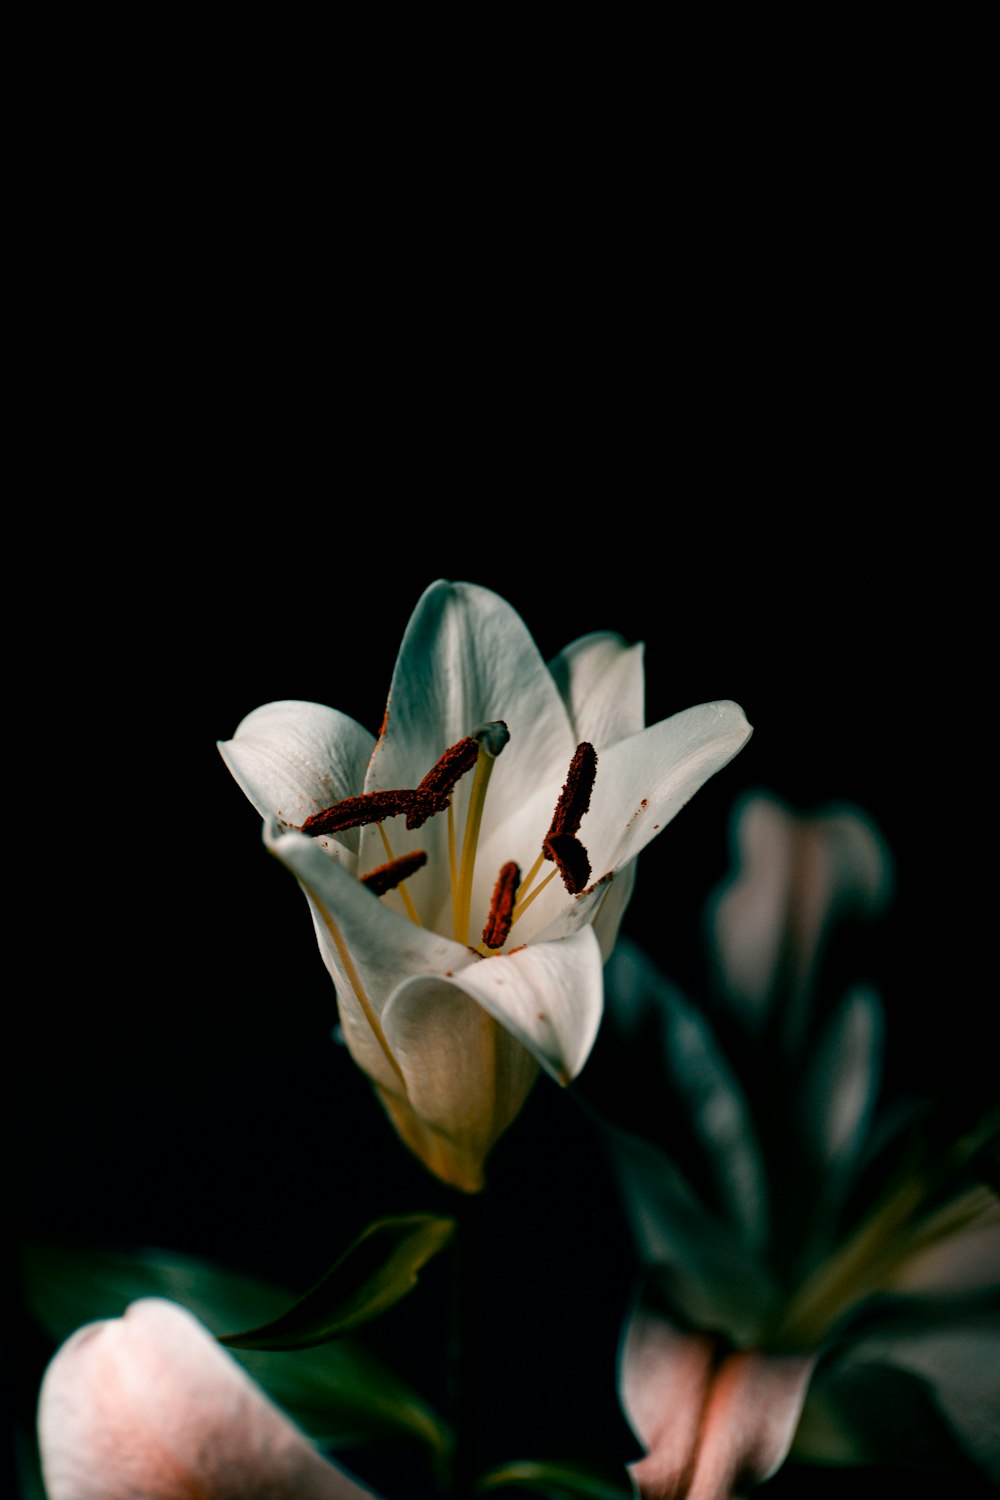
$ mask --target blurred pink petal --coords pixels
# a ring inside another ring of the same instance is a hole
[[[57,1352],[42,1381],[38,1423],[43,1472],[49,1500],[292,1500],[373,1500],[371,1495],[323,1458],[192,1315],[173,1302],[152,1298],[134,1302],[122,1317],[81,1327]]]
[[[774,797],[759,795],[748,799],[734,824],[739,870],[717,899],[714,922],[721,976],[733,1003],[745,1011],[748,1024],[759,1025],[776,1000],[780,986],[788,986],[788,1002],[797,1010],[811,990],[830,923],[847,911],[874,914],[884,906],[891,884],[891,859],[878,831],[866,816],[853,808],[834,808],[809,816],[795,814]]]
[[[790,1449],[815,1359],[811,1357],[771,1356],[751,1351],[723,1353],[718,1341],[703,1333],[689,1334],[654,1316],[640,1312],[632,1322],[623,1351],[621,1384],[624,1410],[648,1453],[631,1471],[643,1500],[737,1500],[776,1471]]]

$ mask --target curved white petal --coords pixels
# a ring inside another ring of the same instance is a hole
[[[378,1021],[393,990],[410,977],[455,971],[478,960],[470,949],[415,924],[389,909],[312,839],[293,831],[272,838],[271,850],[296,875],[309,901],[321,954],[336,987],[345,1040],[355,1060],[380,1086],[399,1090],[399,1074],[389,1059],[371,1017]],[[424,874],[418,871],[414,883]]]
[[[553,680],[524,622],[507,602],[489,590],[472,584],[438,581],[424,592],[405,631],[392,679],[383,730],[370,763],[365,790],[414,788],[447,748],[486,722],[503,720],[511,738],[494,764],[481,836],[486,841],[492,828],[514,814],[539,782],[560,788],[575,747],[568,714]],[[448,894],[447,818],[439,814],[415,834],[399,833],[399,851],[417,847],[426,849],[436,882],[437,908],[428,915],[432,925],[441,925]],[[474,773],[469,772],[457,786],[453,800],[457,826],[463,829]],[[362,864],[375,864],[376,832],[366,828],[361,837]],[[495,881],[497,869],[488,869],[482,880]],[[538,832],[539,844],[548,826],[547,818]]]
[[[134,1302],[121,1318],[83,1326],[59,1349],[44,1377],[40,1394],[38,1424],[43,1473],[49,1500],[184,1500],[196,1495],[206,1500],[269,1500],[292,1495],[301,1500],[371,1500],[371,1495],[323,1458],[192,1315],[176,1304],[156,1298]]]
[[[589,810],[582,819],[579,835],[591,862],[591,886],[577,897],[569,896],[557,874],[514,929],[521,940],[532,943],[565,937],[596,918],[604,901],[611,901],[601,938],[605,945],[617,930],[628,892],[621,889],[612,900],[608,877],[621,878],[622,872],[648,842],[660,832],[710,776],[729,762],[750,737],[751,729],[739,705],[726,701],[691,708],[604,749],[598,756],[597,773]],[[542,785],[520,808],[516,823],[497,830],[481,852],[485,868],[494,872],[505,859],[516,859],[524,873],[531,865],[550,822],[564,774],[557,784]]]
[[[480,1005],[520,1042],[554,1078],[565,1085],[581,1071],[593,1045],[600,1024],[603,1002],[602,963],[598,941],[589,926],[567,940],[532,946],[487,959],[456,972],[452,982]]]
[[[597,778],[590,808],[579,833],[589,852],[595,878],[609,870],[616,870],[633,858],[681,809],[697,790],[739,752],[753,732],[741,707],[728,700],[702,704],[683,711],[605,749],[599,758]]]
[[[723,1354],[708,1335],[683,1332],[649,1313],[640,1313],[633,1321],[624,1345],[620,1381],[624,1408],[648,1454],[630,1469],[644,1500],[662,1500],[682,1492],[688,1500],[737,1500],[773,1474],[785,1459],[792,1442],[814,1363],[812,1358],[770,1356],[752,1351]]]
[[[362,789],[366,769],[375,742],[373,736],[352,719],[334,709],[310,702],[287,700],[262,705],[241,721],[232,738],[217,745],[229,770],[265,821],[273,819],[287,825],[299,827],[307,817]]]
[[[549,668],[569,713],[575,740],[590,742],[598,750],[640,731],[645,726],[645,699],[642,643],[630,645],[619,635],[612,632],[595,632],[571,643],[550,662]]]
[[[425,1155],[429,1143],[438,1155],[437,1173],[467,1190],[476,1191],[482,1186],[484,1162],[493,1145],[518,1114],[538,1073],[538,1063],[513,1034],[464,990],[460,979],[415,978],[396,989],[383,1015],[385,1034],[405,1080],[408,1105],[424,1126],[445,1139],[435,1145],[420,1138],[420,1154]],[[400,1129],[403,1123],[389,1098],[385,1103]]]
[[[637,861],[631,861],[607,880],[607,884],[590,920],[600,943],[603,958],[606,963],[615,948],[621,923],[634,889],[637,872]]]
[[[575,747],[568,716],[557,689],[523,620],[505,600],[487,589],[472,584],[437,581],[424,592],[407,626],[392,678],[384,728],[373,759],[366,790],[416,785],[446,748],[486,721],[504,720],[512,738],[501,756],[509,777],[517,787],[533,786],[536,779],[565,764]]]

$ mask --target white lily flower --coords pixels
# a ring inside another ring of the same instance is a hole
[[[374,1500],[372,1494],[323,1457],[189,1311],[170,1301],[149,1297],[131,1304],[122,1317],[81,1326],[59,1349],[45,1372],[39,1396],[38,1429],[43,1478],[49,1500],[215,1500]]]
[[[867,983],[823,985],[842,919],[877,915],[892,884],[889,854],[871,820],[843,805],[803,817],[771,797],[753,796],[740,805],[733,827],[738,869],[710,903],[718,1025],[689,1001],[636,949],[620,944],[607,970],[608,1021],[619,1042],[615,1069],[628,1062],[632,1104],[653,1103],[653,1113],[609,1127],[607,1139],[646,1274],[623,1340],[619,1381],[623,1406],[647,1454],[632,1470],[643,1499],[731,1500],[767,1479],[790,1452],[801,1461],[857,1463],[911,1459],[896,1447],[911,1418],[942,1465],[973,1465],[992,1480],[1000,1479],[1000,1200],[980,1169],[999,1138],[996,1110],[972,1097],[960,1110],[929,1100],[921,1111],[882,1118],[879,1094],[884,1023],[879,997]],[[636,1054],[653,1069],[643,1085]]]
[[[602,963],[611,951],[632,886],[635,856],[706,780],[734,756],[752,732],[740,707],[727,701],[704,704],[645,729],[641,649],[608,632],[582,637],[546,666],[521,618],[502,598],[479,586],[439,581],[424,592],[404,634],[378,739],[334,709],[295,700],[268,704],[250,714],[220,750],[230,770],[263,818],[266,843],[297,877],[309,901],[321,953],[336,987],[344,1039],[355,1060],[373,1081],[398,1134],[437,1177],[467,1192],[480,1190],[487,1153],[521,1108],[540,1066],[565,1085],[583,1069],[603,1013]]]

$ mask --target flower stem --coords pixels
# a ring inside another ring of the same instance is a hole
[[[478,1400],[480,1246],[481,1242],[481,1207],[479,1194],[462,1194],[457,1204],[450,1359],[451,1404],[455,1438],[452,1469],[452,1493],[455,1500],[471,1500],[476,1479]]]

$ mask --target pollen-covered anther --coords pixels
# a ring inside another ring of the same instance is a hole
[[[512,860],[502,867],[495,885],[488,918],[482,933],[483,945],[492,949],[502,948],[510,932],[515,901],[520,880],[520,869]]]
[[[546,858],[556,864],[567,891],[576,896],[585,889],[590,878],[591,868],[589,857],[583,844],[573,833],[548,834],[543,844],[543,852]]]
[[[588,810],[596,775],[597,757],[593,745],[588,742],[581,742],[575,752],[548,831],[547,838],[577,834],[583,817]]]
[[[418,850],[403,855],[375,868],[361,877],[361,882],[378,897],[395,888],[427,862],[426,851]]]
[[[418,785],[413,794],[414,802],[407,815],[406,827],[410,830],[417,829],[433,815],[445,810],[455,786],[460,778],[475,765],[479,751],[479,744],[474,736],[467,736],[448,748]]]
[[[407,812],[412,808],[415,794],[412,790],[381,790],[349,797],[307,818],[299,831],[313,837],[342,832],[356,827],[381,822],[387,818]]]

